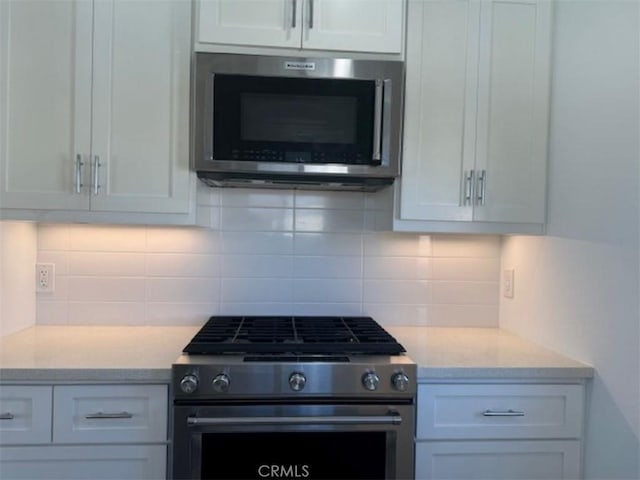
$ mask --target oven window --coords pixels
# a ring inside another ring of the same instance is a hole
[[[201,473],[202,479],[232,480],[243,479],[289,479],[332,480],[336,479],[363,480],[371,480],[384,479],[386,470],[386,432],[254,432],[252,433],[207,433],[202,435],[202,456]]]

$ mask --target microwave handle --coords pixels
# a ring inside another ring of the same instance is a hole
[[[383,89],[383,82],[380,78],[375,81],[374,117],[373,140],[373,160],[381,160],[381,146],[382,124]]]

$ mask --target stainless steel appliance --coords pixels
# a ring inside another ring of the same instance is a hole
[[[202,180],[214,186],[248,186],[375,190],[391,183],[399,173],[404,73],[404,64],[400,61],[380,61],[337,58],[287,57],[197,52],[194,58],[194,90],[192,112],[192,165]]]
[[[254,479],[277,478],[339,479],[413,479],[414,473],[416,366],[398,342],[370,317],[262,317],[216,316],[210,318],[172,366],[173,427],[172,442],[173,479]]]

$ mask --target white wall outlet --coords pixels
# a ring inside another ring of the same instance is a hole
[[[55,264],[51,263],[36,263],[36,292],[43,293],[53,293],[55,289]]]
[[[503,296],[507,298],[514,298],[514,269],[503,269]]]

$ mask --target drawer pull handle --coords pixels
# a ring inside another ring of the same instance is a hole
[[[130,419],[134,415],[128,412],[124,411],[123,412],[111,413],[96,412],[96,413],[88,414],[84,417],[87,419]]]
[[[7,413],[1,414],[0,415],[0,420],[12,420],[14,419],[14,415],[12,413],[8,412]]]
[[[510,409],[505,411],[500,411],[486,410],[483,412],[483,416],[491,417],[498,416],[503,416],[512,417],[519,416],[523,416],[526,414],[522,411],[518,411]]]

